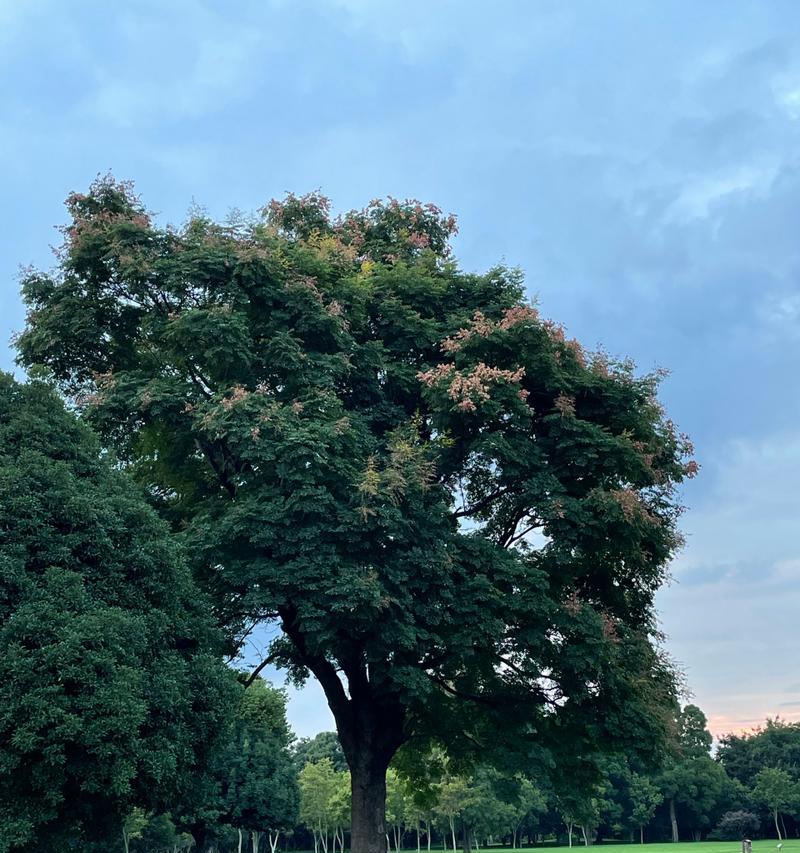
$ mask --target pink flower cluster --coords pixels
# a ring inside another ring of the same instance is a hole
[[[464,373],[456,372],[453,365],[443,364],[429,371],[419,373],[418,377],[424,385],[433,386],[445,379],[449,379],[448,395],[454,402],[457,409],[467,412],[475,412],[478,404],[490,400],[490,386],[500,382],[519,383],[526,373],[522,366],[514,371],[490,366],[481,362],[468,372]]]
[[[441,348],[444,352],[451,353],[459,351],[466,342],[474,337],[488,337],[496,330],[506,331],[521,323],[538,321],[538,310],[529,306],[515,306],[505,311],[500,321],[496,322],[488,318],[480,311],[475,311],[473,318],[469,326],[461,329],[454,335],[445,339],[441,344]]]
[[[554,408],[563,416],[575,416],[575,398],[561,393],[554,401]]]
[[[628,488],[613,490],[610,493],[621,509],[625,519],[629,521],[642,512],[642,508],[639,495],[632,489]]]

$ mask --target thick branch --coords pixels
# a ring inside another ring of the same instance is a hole
[[[484,509],[497,499],[509,491],[505,486],[497,489],[474,504],[469,507],[464,507],[454,513],[456,518],[467,517],[472,517],[475,513]]]

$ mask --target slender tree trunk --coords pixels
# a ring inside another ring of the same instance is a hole
[[[238,853],[242,853],[243,837],[242,829],[238,827]]]
[[[584,842],[584,846],[587,847],[589,846],[587,833],[586,831],[586,827],[583,825],[581,825],[581,830]]]
[[[643,837],[643,825],[640,825],[640,843],[642,846],[644,842]]]
[[[454,853],[456,849],[456,840],[454,824],[454,820],[451,816],[449,819],[452,841]]]
[[[778,811],[776,808],[773,813],[774,820],[779,841],[783,840],[778,820]]]
[[[513,831],[512,840],[512,849],[515,850],[517,849],[517,828],[515,827]]]
[[[129,853],[129,835],[123,826],[122,833],[125,853]]]
[[[670,798],[669,803],[669,811],[672,836],[672,843],[679,843],[679,835],[676,815],[674,798]]]
[[[568,845],[571,849],[573,845],[573,825],[571,821],[567,823],[568,833]]]
[[[258,830],[251,830],[252,853],[259,853],[259,849],[262,832]]]
[[[420,853],[421,849],[421,828],[418,822],[416,829],[417,849],[417,853]]]
[[[784,820],[782,813],[779,813],[780,822],[782,827],[783,835],[784,838],[788,838],[788,832],[787,832]]]
[[[277,846],[279,841],[280,831],[276,830],[274,833],[274,839],[273,837],[273,833],[271,830],[269,833],[269,841],[271,853],[276,853]]]

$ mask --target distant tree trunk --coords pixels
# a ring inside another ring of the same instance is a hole
[[[674,798],[670,798],[669,803],[669,811],[672,835],[672,842],[675,843],[679,842],[679,837],[678,826],[676,817],[675,804]]]
[[[259,853],[259,849],[262,832],[258,830],[251,830],[252,853]]]
[[[640,825],[639,830],[640,828],[640,843],[642,846],[644,842],[643,837],[643,825]]]
[[[513,831],[512,838],[512,849],[516,850],[517,848],[517,835],[518,829],[516,826]]]
[[[581,825],[581,830],[584,842],[584,846],[587,847],[589,846],[588,838],[585,825]]]
[[[568,845],[571,849],[573,845],[573,825],[572,821],[567,821],[568,835]]]
[[[779,842],[783,840],[783,838],[779,824],[778,817],[778,811],[776,808],[773,813],[774,820]]]
[[[242,829],[238,827],[238,847],[237,849],[238,853],[242,853],[243,837]]]

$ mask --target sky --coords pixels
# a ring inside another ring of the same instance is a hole
[[[134,182],[144,201],[165,222],[182,222],[193,203],[222,219],[233,209],[253,210],[288,191],[323,190],[341,212],[386,195],[431,201],[460,218],[455,251],[464,269],[482,271],[500,261],[523,268],[531,297],[584,344],[634,358],[641,369],[668,368],[661,396],[670,416],[693,438],[702,472],[684,491],[686,547],[672,565],[673,582],[657,599],[668,646],[716,735],[756,725],[769,715],[800,720],[800,239],[800,5],[794,0],[671,0],[667,3],[626,0],[297,0],[69,2],[0,0],[0,368],[13,368],[10,336],[24,324],[17,282],[21,264],[50,268],[66,195],[107,171]],[[314,685],[291,693],[289,715],[298,736],[333,727],[321,693]]]

